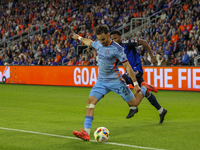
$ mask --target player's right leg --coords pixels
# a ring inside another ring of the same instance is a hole
[[[81,129],[80,133],[79,131],[73,131],[73,134],[77,137],[82,139],[86,141],[89,141],[90,139],[90,132],[92,124],[94,117],[94,108],[97,103],[103,96],[107,94],[110,90],[105,87],[104,85],[97,81],[97,82],[93,87],[90,92],[90,94],[89,98],[87,102],[86,109],[86,113],[84,125],[84,130]]]
[[[128,119],[134,116],[138,111],[138,107],[132,106],[129,105],[130,110],[129,111],[128,115],[125,117]],[[127,85],[132,84],[134,87],[132,80],[129,75],[128,73],[124,73],[122,76],[125,81],[125,82]]]
[[[143,92],[136,93],[134,96],[133,94],[126,84],[124,83],[126,82],[121,81],[120,82],[114,83],[112,83],[112,85],[110,87],[111,90],[116,93],[120,95],[131,107],[134,106],[134,107],[138,106],[141,101],[145,95],[147,90],[148,89],[144,86],[145,87],[141,87],[141,91]]]

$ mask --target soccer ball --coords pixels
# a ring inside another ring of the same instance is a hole
[[[101,142],[107,142],[110,137],[110,135],[109,130],[105,127],[100,127],[96,129],[94,133],[94,137],[96,141]]]

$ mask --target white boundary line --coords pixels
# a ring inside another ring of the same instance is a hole
[[[66,138],[68,139],[81,140],[81,139],[74,137],[59,135],[52,134],[46,133],[38,132],[23,130],[15,129],[0,127],[1,130],[5,130],[12,131],[21,132],[34,134],[43,135],[55,137]],[[133,145],[124,144],[109,142],[104,143],[107,144],[121,146],[126,147],[130,147],[142,149],[153,150],[167,150],[165,149],[161,149],[149,147],[145,147]],[[94,140],[90,140],[90,142],[97,142]]]

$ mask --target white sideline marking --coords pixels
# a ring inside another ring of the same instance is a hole
[[[81,139],[74,137],[65,136],[52,134],[46,133],[37,132],[24,130],[15,129],[0,127],[0,129],[5,130],[14,131],[28,133],[34,134],[45,135],[55,137],[66,138],[68,139],[81,140]],[[144,149],[153,150],[167,150],[165,149],[161,149],[149,147],[145,147],[133,145],[124,144],[109,142],[104,143],[107,144],[120,146],[129,147]],[[90,142],[97,142],[94,140],[90,140]]]

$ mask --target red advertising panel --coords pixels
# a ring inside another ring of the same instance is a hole
[[[98,78],[98,66],[0,66],[0,82],[10,83],[17,84],[25,84],[46,85],[50,85],[71,86],[81,86],[92,87],[96,82]],[[146,82],[157,87],[158,89],[167,90],[181,90],[196,91],[200,91],[200,67],[155,67],[143,67],[144,73],[143,77]],[[124,67],[120,67],[120,72],[123,74],[125,71]]]

